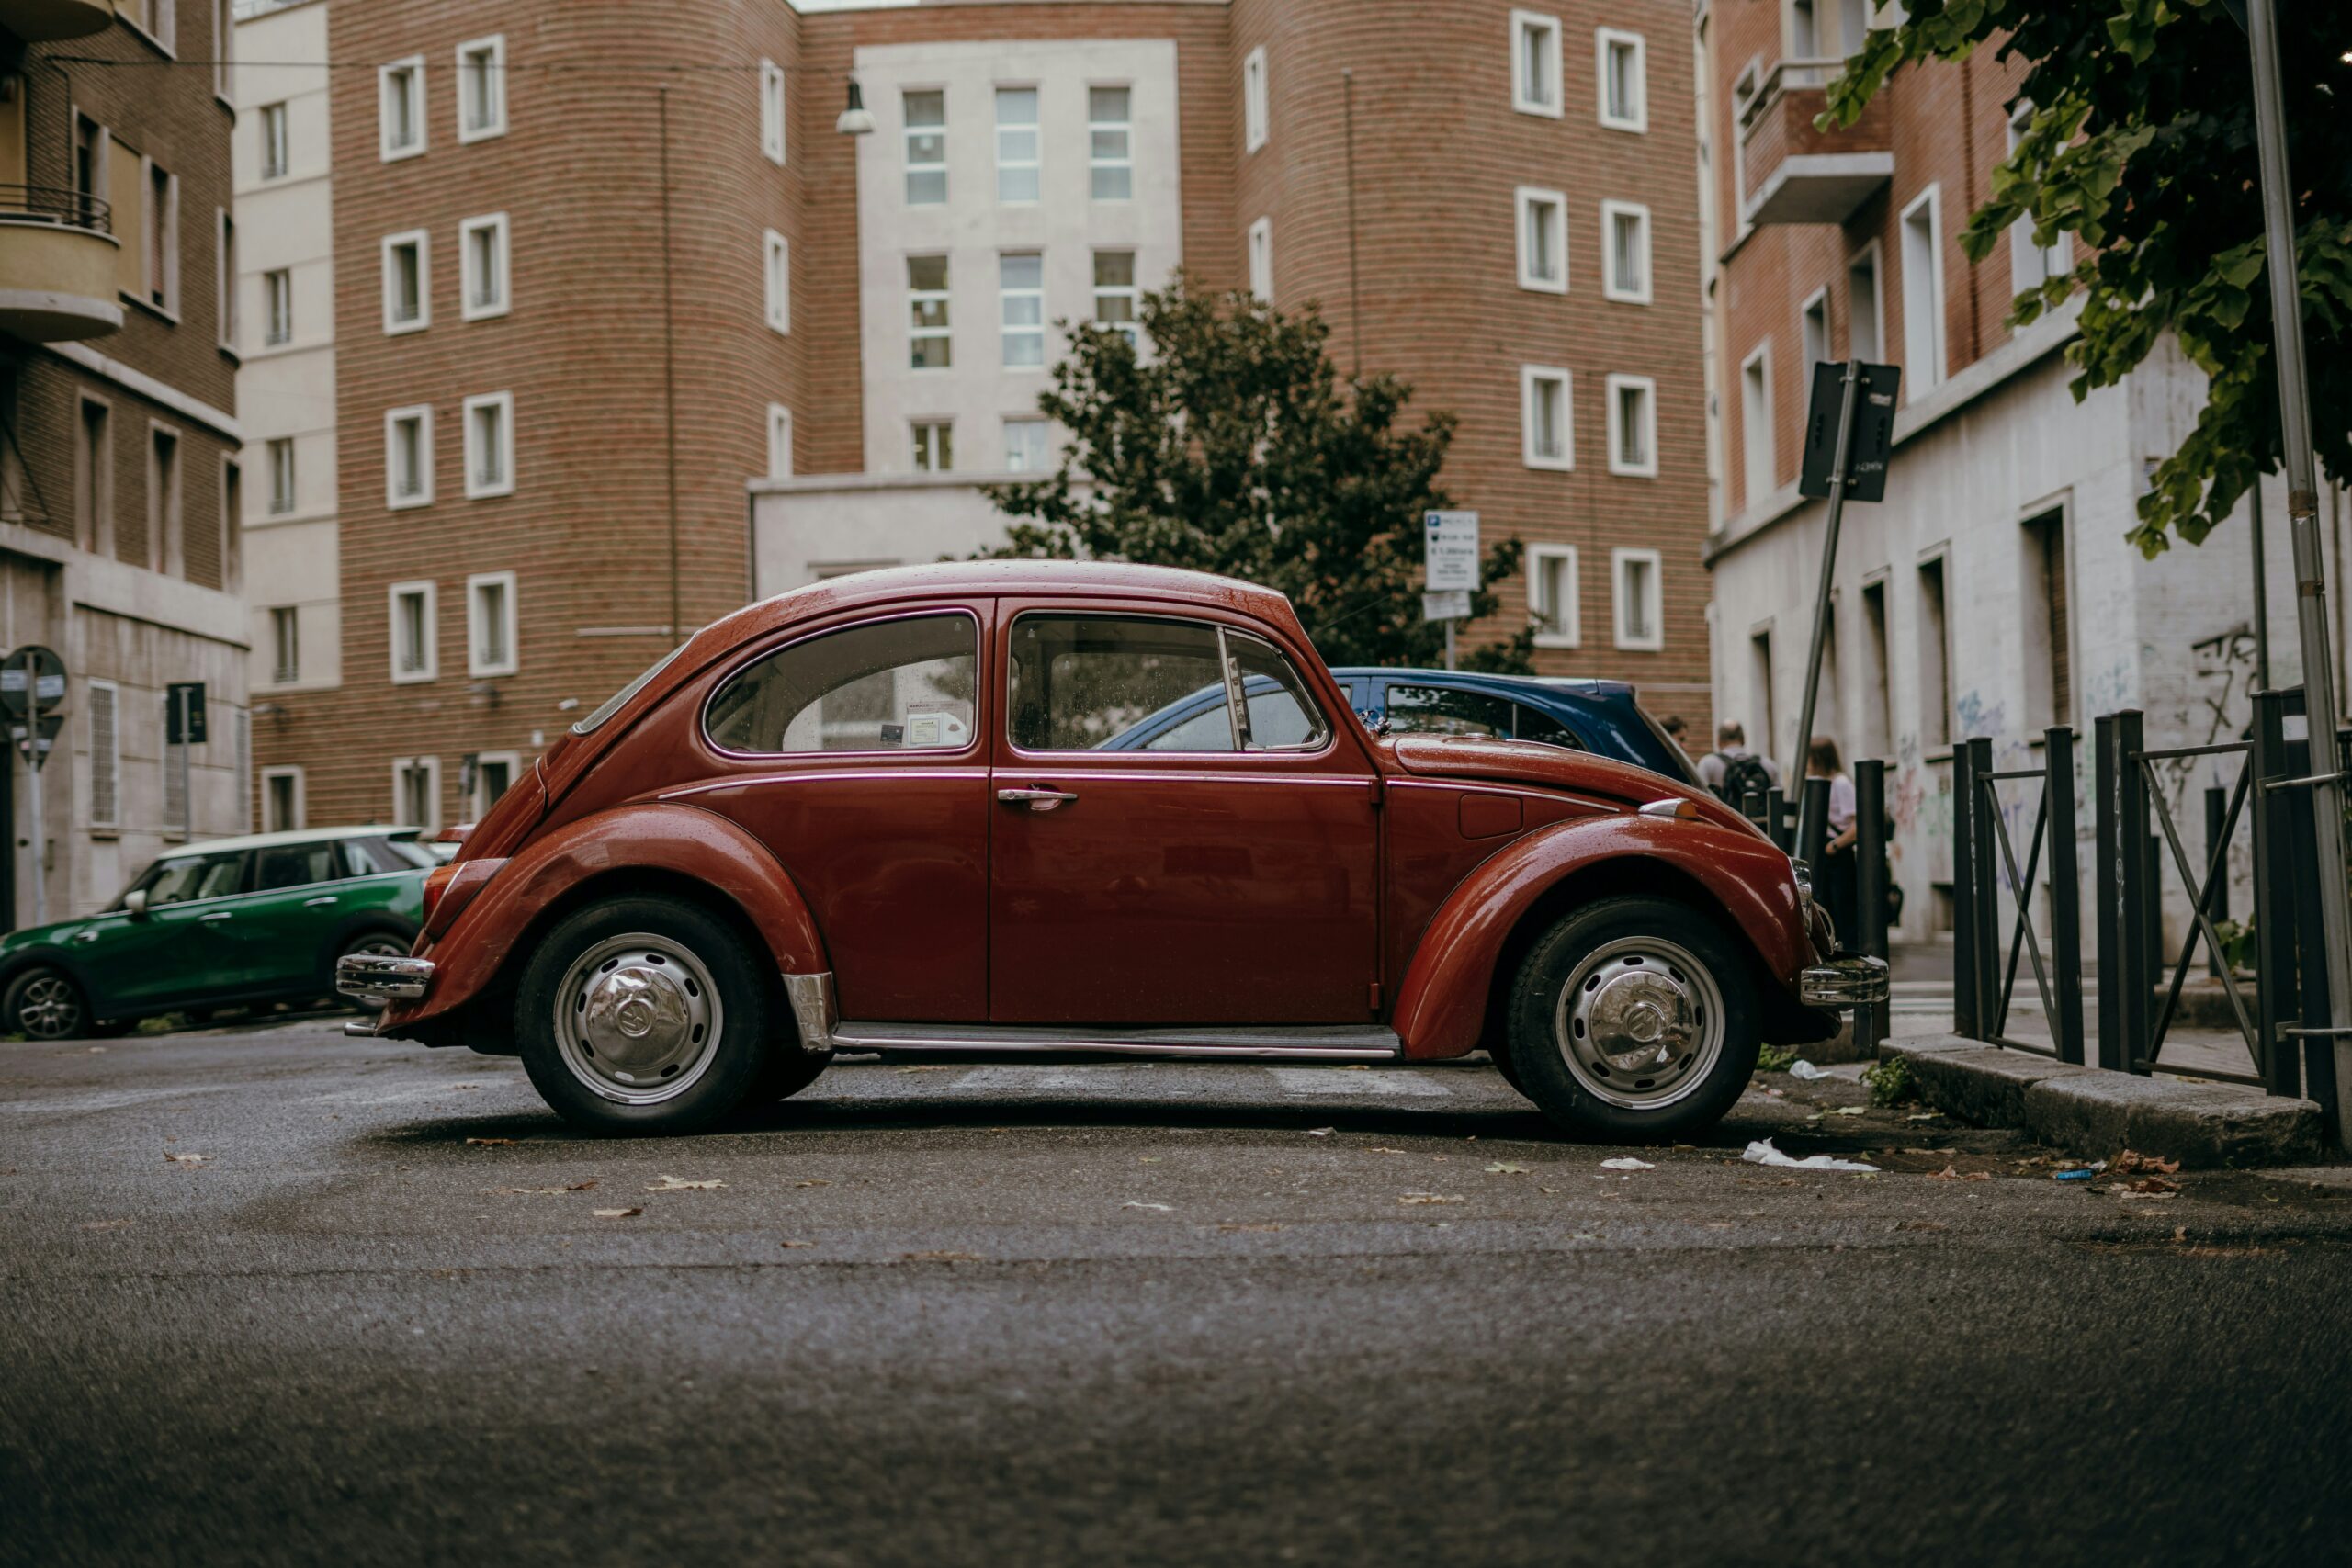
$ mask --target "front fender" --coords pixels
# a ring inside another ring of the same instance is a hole
[[[638,873],[669,881],[688,878],[732,903],[761,935],[780,972],[818,973],[829,968],[820,931],[805,901],[783,867],[754,837],[724,818],[689,805],[652,803],[620,806],[580,819],[522,847],[427,950],[436,964],[426,997],[392,1005],[383,1016],[380,1032],[392,1034],[464,1006],[487,989],[541,917],[589,879]]]
[[[1759,837],[1707,822],[1629,815],[1577,818],[1521,839],[1473,870],[1442,905],[1421,938],[1400,987],[1394,1023],[1407,1058],[1455,1057],[1479,1047],[1500,956],[1513,931],[1545,894],[1571,877],[1618,862],[1664,863],[1699,886],[1772,977],[1788,987],[1811,957],[1788,857]]]

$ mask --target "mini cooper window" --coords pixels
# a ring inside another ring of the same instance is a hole
[[[778,650],[736,674],[717,693],[707,712],[707,734],[714,746],[740,753],[766,754],[911,750],[961,750],[971,741],[978,651],[977,625],[967,615],[949,615],[886,621],[832,632]]]
[[[146,889],[149,908],[234,895],[241,891],[245,855],[243,851],[227,851],[206,854],[186,855],[160,861],[132,886]]]
[[[1502,738],[1511,738],[1514,727],[1513,704],[1507,698],[1481,693],[1397,684],[1388,688],[1386,707],[1391,733]]]
[[[1262,639],[1196,623],[1145,618],[1031,615],[1016,621],[1012,634],[1008,728],[1014,745],[1029,751],[1149,750],[1154,751],[1217,752],[1317,745],[1329,730],[1289,662]],[[1247,691],[1238,725],[1233,697]]]

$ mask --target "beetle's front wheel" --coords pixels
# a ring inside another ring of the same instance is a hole
[[[743,1102],[769,1055],[770,987],[748,944],[727,924],[697,905],[664,897],[625,897],[593,905],[562,920],[535,951],[517,995],[516,1032],[526,1070],[545,1100],[568,1121],[589,1130],[646,1134],[690,1133],[713,1123]]]
[[[1521,966],[1510,1000],[1508,1051],[1522,1089],[1556,1123],[1577,1135],[1654,1141],[1710,1126],[1731,1108],[1753,1073],[1758,1045],[1752,987],[1742,956],[1715,922],[1684,904],[1655,897],[1625,897],[1602,900],[1564,918],[1538,941]]]

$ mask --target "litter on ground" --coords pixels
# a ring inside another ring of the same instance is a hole
[[[1743,1154],[1742,1160],[1772,1168],[1869,1173],[1877,1171],[1880,1168],[1867,1163],[1838,1159],[1826,1155],[1814,1155],[1802,1159],[1793,1157],[1777,1149],[1769,1138],[1749,1143]]]

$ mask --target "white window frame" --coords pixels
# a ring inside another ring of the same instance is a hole
[[[1916,402],[1948,378],[1949,354],[1945,325],[1946,293],[1943,268],[1939,185],[1931,184],[1902,209],[1897,232],[1902,241],[1902,316],[1905,336],[1903,357],[1903,389],[1906,402]],[[1914,276],[1912,237],[1915,216],[1924,211],[1927,220],[1928,264],[1925,281]]]
[[[946,96],[944,86],[909,85],[901,89],[899,96],[902,164],[901,197],[904,205],[944,205],[948,198],[949,167],[946,156],[947,120]],[[935,126],[913,126],[905,121],[907,99],[912,96],[936,93],[941,99],[941,121]],[[911,195],[914,176],[934,173],[939,176],[940,193],[937,198],[918,200]],[[914,141],[919,138],[938,140],[941,153],[937,160],[918,162],[914,156]]]
[[[1574,468],[1573,372],[1566,367],[1525,364],[1521,368],[1521,394],[1522,455],[1524,466],[1537,470],[1569,471]],[[1538,431],[1535,419],[1537,384],[1554,380],[1559,384],[1560,452],[1555,456],[1543,454],[1539,449]]]
[[[793,418],[791,411],[781,403],[770,402],[767,407],[767,423],[768,478],[784,479],[793,476]]]
[[[431,580],[413,580],[390,583],[387,591],[388,620],[387,649],[390,682],[397,685],[426,683],[437,680],[437,583]],[[401,604],[404,596],[421,594],[423,604],[422,628],[423,639],[417,668],[407,671],[402,670],[401,625]]]
[[[1612,373],[1605,378],[1608,471],[1612,474],[1631,477],[1656,478],[1658,472],[1658,429],[1657,384],[1653,378]],[[1644,461],[1630,464],[1623,459],[1623,391],[1642,392]]]
[[[953,276],[952,256],[949,253],[926,252],[909,256],[908,290],[909,369],[914,375],[942,374],[954,368],[953,331],[954,309],[952,299]],[[918,288],[912,281],[911,263],[918,259],[927,259],[935,254],[942,258],[947,287],[936,289]],[[946,344],[946,363],[937,366],[915,367],[912,360],[915,344],[935,340]],[[917,325],[916,307],[933,302],[941,304],[945,320],[936,327]]]
[[[399,510],[432,505],[435,492],[434,425],[432,405],[407,405],[388,410],[385,418],[387,509]],[[414,418],[421,425],[417,457],[421,468],[419,488],[416,494],[403,497],[399,491],[396,434],[401,422]]]
[[[522,782],[523,765],[520,752],[515,750],[475,752],[474,787],[465,803],[467,818],[477,823],[495,801],[483,799],[482,784],[487,767],[503,763],[507,771],[507,789],[511,791]]]
[[[240,353],[239,333],[241,324],[238,292],[240,277],[237,232],[233,214],[227,209],[216,209],[216,333],[218,346],[234,355]]]
[[[266,269],[262,274],[264,346],[272,348],[287,346],[292,343],[294,334],[293,275],[290,267]]]
[[[145,0],[145,5],[122,5],[118,12],[125,22],[152,41],[165,54],[175,57],[176,33],[176,0]]]
[[[430,262],[430,231],[419,229],[385,235],[380,245],[384,333],[390,336],[426,330],[431,321]],[[413,244],[417,254],[418,315],[412,321],[401,321],[396,315],[397,294],[394,258],[396,250]]]
[[[1563,23],[1558,16],[1515,8],[1510,14],[1509,66],[1514,111],[1555,118],[1565,118],[1565,84],[1562,71],[1563,51]],[[1553,97],[1548,103],[1528,96],[1522,65],[1521,47],[1530,29],[1543,34],[1543,58]]]
[[[944,416],[914,417],[909,421],[909,457],[913,471],[937,474],[953,471],[955,419]],[[919,446],[926,453],[928,462],[917,462],[914,454]]]
[[[1098,205],[1116,205],[1133,201],[1135,191],[1134,151],[1134,89],[1131,83],[1100,82],[1088,84],[1089,200]],[[1119,120],[1100,120],[1094,117],[1093,96],[1097,91],[1117,91],[1126,95],[1126,117]],[[1125,173],[1127,193],[1124,196],[1102,196],[1095,189],[1098,176],[1107,169]],[[1096,138],[1103,131],[1115,130],[1120,134],[1125,155],[1116,158],[1102,156],[1096,150]]]
[[[503,211],[464,220],[459,225],[460,299],[461,319],[469,321],[506,316],[512,310],[511,226],[507,213]],[[474,257],[475,235],[485,232],[495,235],[492,264],[496,288],[494,298],[489,304],[478,303],[480,268]]]
[[[1849,255],[1846,263],[1848,313],[1849,357],[1881,363],[1886,355],[1885,310],[1886,277],[1882,242],[1874,237]],[[1866,345],[1856,343],[1854,328],[1864,317],[1854,302],[1853,283],[1855,273],[1866,265],[1872,284],[1870,309],[1871,342]]]
[[[97,702],[85,700],[90,714],[89,737],[91,765],[90,826],[95,829],[113,829],[120,827],[122,812],[120,754],[121,705],[119,686],[114,681],[91,677],[86,682],[88,698],[102,691],[108,694],[107,723],[102,737],[98,725]],[[111,811],[102,817],[99,813],[97,785],[102,773],[109,785]]]
[[[1141,344],[1140,299],[1143,291],[1139,254],[1130,246],[1114,245],[1098,247],[1090,252],[1090,306],[1095,324],[1117,332],[1140,350]],[[1131,281],[1125,285],[1105,285],[1093,280],[1095,260],[1104,254],[1126,254],[1130,259]],[[1101,312],[1102,300],[1125,299],[1129,306],[1126,321],[1114,323],[1104,321]]]
[[[1612,624],[1613,646],[1620,649],[1656,651],[1663,649],[1665,641],[1663,621],[1663,552],[1654,548],[1619,547],[1611,549]],[[1649,566],[1651,636],[1645,637],[1629,637],[1626,632],[1626,567],[1637,561]]]
[[[516,572],[510,570],[469,574],[466,584],[468,673],[470,678],[512,676],[519,671],[519,607]],[[487,586],[503,590],[503,639],[505,654],[503,660],[487,660],[481,656],[482,622],[479,591]]]
[[[1048,471],[1051,465],[1050,421],[1039,415],[1005,415],[1001,422],[1005,457],[1004,468],[1007,472],[1038,474]],[[1038,460],[1035,465],[1026,468],[1016,467],[1012,460],[1012,434],[1015,426],[1039,431],[1043,438],[1039,444]]]
[[[269,683],[277,686],[290,686],[301,681],[301,635],[300,604],[267,606],[270,623],[272,670]],[[281,627],[291,634],[290,660],[284,656],[289,651],[280,636]]]
[[[1273,283],[1272,228],[1271,216],[1261,216],[1250,224],[1247,231],[1247,255],[1250,288],[1255,298],[1271,305],[1274,295]]]
[[[267,438],[262,445],[269,473],[269,491],[266,512],[272,517],[289,516],[299,510],[299,448],[296,437],[288,435]]]
[[[1770,338],[1765,339],[1741,362],[1740,372],[1742,508],[1753,507],[1778,487],[1774,420],[1773,355]],[[1751,370],[1760,366],[1760,417],[1749,407],[1747,393]],[[1758,477],[1759,455],[1762,468],[1761,482]]]
[[[1017,250],[999,253],[1000,340],[1000,367],[1005,373],[1020,375],[1043,372],[1046,368],[1044,256],[1042,251]],[[1036,260],[1039,276],[1034,288],[1012,288],[1004,281],[1004,264],[1019,255]],[[1015,337],[1035,338],[1038,354],[1034,363],[1015,363],[1010,351],[1010,341]],[[1011,318],[1012,306],[1018,300],[1034,300],[1036,309],[1035,321],[1015,323]]]
[[[429,148],[429,103],[424,54],[416,54],[388,62],[379,69],[379,161],[393,162],[422,155]],[[397,146],[392,140],[394,122],[392,108],[396,77],[406,72],[412,109],[411,121],[414,133],[412,144]]]
[[[265,766],[260,772],[260,801],[263,818],[262,831],[300,831],[307,827],[306,770],[299,765]],[[273,826],[267,819],[267,809],[272,795],[272,784],[283,780],[291,782],[292,821]]]
[[[508,107],[505,39],[503,32],[469,40],[457,45],[453,82],[458,141],[462,145],[505,135],[508,128]],[[491,56],[487,81],[492,115],[489,121],[478,128],[468,125],[469,79],[472,70],[471,56],[483,52]]]
[[[1268,77],[1268,53],[1265,46],[1261,45],[1250,50],[1243,62],[1243,92],[1245,120],[1245,153],[1252,153],[1265,146],[1270,139]]]
[[[1537,627],[1532,637],[1537,647],[1574,649],[1580,646],[1580,565],[1578,550],[1573,546],[1533,544],[1527,547],[1526,592],[1531,623]],[[1563,584],[1566,605],[1546,604],[1543,592],[1544,573],[1541,563],[1554,560],[1564,561]],[[1543,629],[1548,623],[1554,629]]]
[[[290,172],[290,102],[282,100],[261,107],[259,111],[258,136],[260,146],[258,165],[261,181],[269,182],[286,178]]]
[[[992,85],[991,106],[997,205],[1028,207],[1036,205],[1042,197],[1042,90],[1035,84],[1000,83]],[[1033,118],[1026,121],[1008,121],[1003,118],[1008,95],[1028,94]],[[1007,177],[1026,175],[1032,192],[1027,195],[1007,195]],[[1027,138],[1028,157],[1007,156],[1007,137]]]
[[[1834,340],[1830,290],[1826,284],[1816,289],[1800,304],[1798,315],[1801,358],[1809,388],[1813,364],[1832,359]],[[1819,322],[1817,352],[1812,322],[1817,309]]]
[[[179,321],[181,306],[180,204],[181,185],[178,175],[162,168],[152,156],[141,156],[141,197],[145,230],[142,236],[144,291],[132,297],[135,302],[175,324]],[[155,184],[158,174],[164,179],[159,211]],[[163,252],[159,258],[154,250],[159,242]]]
[[[1568,238],[1567,200],[1564,192],[1556,189],[1521,186],[1515,189],[1514,206],[1519,287],[1525,290],[1563,294],[1568,292],[1571,268],[1567,246]],[[1546,279],[1534,271],[1532,209],[1540,203],[1549,207],[1552,215],[1548,237],[1556,276]]]
[[[441,829],[441,776],[440,759],[436,756],[394,758],[391,762],[392,816],[394,826],[416,828],[428,834]],[[421,823],[401,821],[404,803],[403,776],[412,769],[423,771],[427,780],[428,820]]]
[[[515,457],[514,400],[511,389],[466,397],[462,406],[462,441],[464,466],[464,493],[469,500],[502,497],[513,494],[515,488]],[[498,411],[497,426],[499,473],[496,479],[485,480],[480,477],[476,413],[494,408]]]
[[[788,239],[777,231],[768,229],[763,231],[763,278],[765,323],[770,329],[781,335],[789,335],[791,319],[790,254]]]
[[[1596,111],[1600,124],[1606,128],[1637,133],[1647,131],[1646,44],[1643,34],[1603,27],[1596,28]],[[1610,57],[1612,47],[1628,47],[1632,52],[1633,113],[1628,116],[1612,116],[1610,111]]]
[[[785,72],[773,60],[762,58],[759,69],[759,82],[763,155],[770,162],[780,166],[786,164],[787,156],[786,96]]]
[[[1655,249],[1651,209],[1644,204],[1605,198],[1600,204],[1603,296],[1612,301],[1647,305],[1653,301]],[[1618,276],[1614,238],[1618,219],[1629,217],[1638,220],[1640,246],[1640,276],[1638,288],[1627,288]]]
[[[2029,212],[2011,225],[2009,236],[2013,294],[2020,294],[2072,271],[2071,235],[2062,231],[2051,246],[2044,248],[2033,243],[2034,220]],[[2036,111],[2030,104],[2020,104],[2011,114],[2007,128],[2007,152],[2013,156]]]

